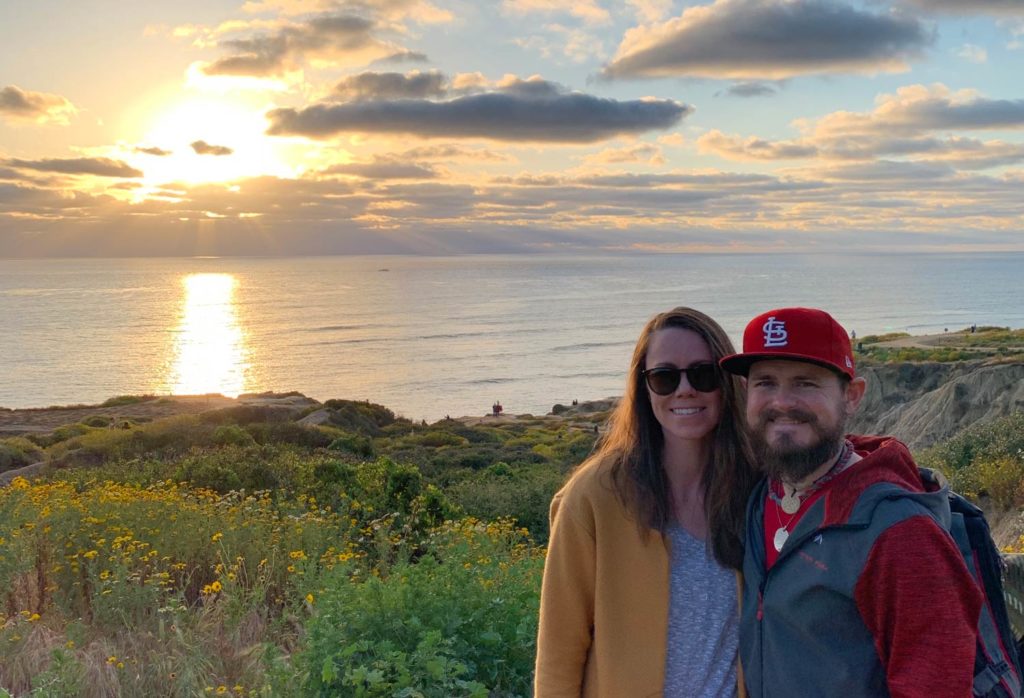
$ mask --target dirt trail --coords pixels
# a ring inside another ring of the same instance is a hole
[[[916,348],[929,349],[949,347],[964,351],[997,352],[1000,347],[990,346],[965,346],[957,340],[970,335],[968,333],[956,332],[925,335],[908,336],[864,346],[891,348]]]

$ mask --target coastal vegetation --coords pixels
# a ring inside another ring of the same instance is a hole
[[[274,404],[247,404],[152,419],[143,414],[74,413],[80,421],[0,439],[0,474],[41,461],[41,468],[0,488],[0,692],[18,696],[476,696],[494,698],[529,695],[550,496],[593,448],[610,404],[558,407],[549,415],[412,422],[372,403],[334,400],[286,409]],[[1024,507],[1024,412],[975,424],[915,455],[921,465],[943,471],[955,489],[981,502],[990,513]]]
[[[1013,330],[1003,327],[982,326],[920,338],[916,338],[904,332],[896,332],[877,335],[868,335],[854,340],[855,356],[858,362],[865,365],[912,362],[954,362],[981,359],[1005,360],[1009,359],[1020,360],[1024,355],[1024,330]]]
[[[953,437],[918,454],[919,465],[940,470],[948,477],[952,488],[974,499],[986,498],[1000,509],[1016,509],[1024,506],[1024,412],[1017,412],[998,419],[969,426]]]
[[[602,411],[580,420],[517,419],[470,425],[452,419],[429,425],[397,418],[382,406],[340,400],[326,402],[320,424],[303,425],[272,410],[242,406],[139,423],[107,423],[88,419],[47,432],[3,439],[2,453],[18,454],[0,466],[5,471],[42,456],[48,464],[41,478],[16,477],[0,494],[0,685],[14,695],[65,696],[147,695],[528,696],[549,499],[568,473],[592,448]]]

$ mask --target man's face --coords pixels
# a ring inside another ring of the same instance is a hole
[[[831,370],[815,364],[791,360],[767,360],[754,363],[749,370],[747,381],[747,420],[762,467],[771,476],[795,483],[803,480],[835,455],[840,448],[847,418],[852,415],[864,392],[864,379],[854,379],[845,389],[839,376]]]

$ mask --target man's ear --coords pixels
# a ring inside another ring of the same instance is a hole
[[[744,389],[748,388],[747,387],[748,380],[747,376],[740,376],[740,382]]]
[[[847,386],[844,397],[848,415],[851,416],[855,413],[866,392],[867,384],[866,379],[862,377],[856,377],[851,380]]]

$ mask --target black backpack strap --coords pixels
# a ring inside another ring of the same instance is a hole
[[[949,497],[952,517],[950,533],[957,545],[971,574],[985,596],[978,623],[978,644],[973,691],[973,695],[979,698],[1018,698],[1021,694],[1021,674],[1017,646],[1009,625],[1002,584],[1002,559],[992,540],[987,523],[980,509],[955,493],[950,493]]]

